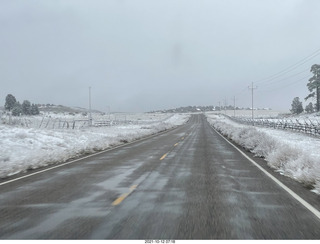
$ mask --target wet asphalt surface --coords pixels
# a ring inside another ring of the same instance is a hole
[[[0,239],[167,239],[320,239],[320,220],[245,158],[214,131],[207,122],[205,116],[199,114],[192,116],[187,124],[164,134],[131,144],[58,168],[0,186]],[[320,202],[319,196],[304,188],[299,184],[268,169],[288,186],[302,196],[319,210]],[[266,167],[262,159],[254,159]]]

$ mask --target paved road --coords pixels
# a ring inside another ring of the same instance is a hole
[[[212,129],[203,115],[193,115],[187,124],[164,134],[134,143],[57,168],[0,186],[0,239],[320,239],[320,219],[275,183]],[[287,178],[273,174],[291,188],[295,189],[319,210],[320,197]],[[265,164],[262,160],[256,159],[258,163]]]

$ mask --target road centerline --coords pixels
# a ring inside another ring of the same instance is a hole
[[[117,206],[118,205],[124,200],[136,189],[138,185],[133,185],[129,188],[129,192],[125,193],[124,193],[114,201],[112,203],[113,206]]]
[[[161,160],[165,159],[169,152],[167,153],[166,153],[159,159]]]

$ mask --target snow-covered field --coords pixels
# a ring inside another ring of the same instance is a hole
[[[190,115],[186,114],[151,114],[122,114],[117,116],[131,122],[135,122],[139,121],[139,123],[127,123],[122,125],[98,127],[84,127],[81,129],[44,129],[20,127],[11,125],[0,125],[0,177],[5,177],[25,171],[29,169],[33,169],[48,165],[67,161],[69,159],[92,153],[106,149],[126,142],[130,142],[143,137],[169,129],[186,122]]]
[[[285,131],[268,128],[255,127],[247,125],[243,125],[232,121],[224,116],[211,113],[206,113],[208,121],[221,133],[253,153],[258,157],[263,157],[269,166],[273,168],[279,172],[296,180],[311,188],[318,194],[320,194],[320,154],[319,150],[320,146],[320,140],[317,138],[289,131]]]
[[[65,113],[43,112],[39,115],[33,116],[21,116],[17,117],[13,116],[10,116],[6,113],[0,114],[0,124],[8,124],[23,127],[35,128],[54,129],[67,129],[65,128],[74,129],[72,128],[79,129],[84,127],[88,127],[89,123],[89,114],[75,113],[76,114],[69,113]],[[92,113],[93,123],[105,122],[111,125],[128,124],[138,124],[155,123],[166,120],[170,116],[173,114],[159,113],[114,113],[108,114],[96,113]]]
[[[228,116],[234,116],[244,118],[252,118],[252,110],[223,110],[219,111],[209,112],[211,114],[224,114]],[[280,115],[288,113],[288,112],[283,111],[269,110],[254,110],[254,117],[257,118],[274,118]]]

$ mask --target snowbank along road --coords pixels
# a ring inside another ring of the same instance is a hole
[[[208,123],[204,115],[198,114],[191,117],[188,123],[166,133],[110,150],[69,164],[27,177],[7,182],[2,180],[0,188],[0,239],[7,239],[316,239],[320,239],[319,197],[305,189],[296,182],[272,172],[261,159],[254,159],[258,164],[305,200],[309,207],[299,201],[218,134]]]

